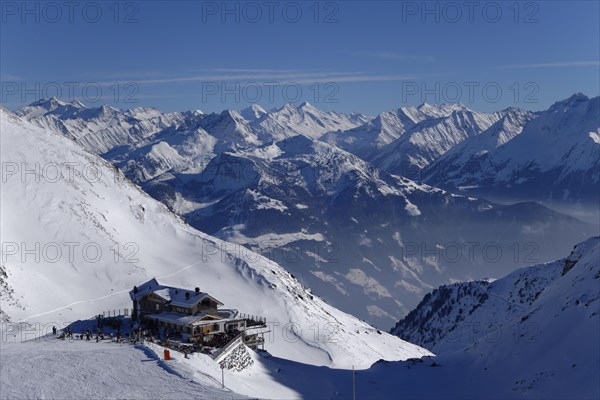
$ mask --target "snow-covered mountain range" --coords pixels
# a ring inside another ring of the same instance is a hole
[[[150,194],[171,206],[196,228],[227,240],[242,244],[282,264],[330,302],[371,321],[384,321],[409,310],[425,291],[444,282],[503,275],[526,261],[524,253],[547,257],[568,237],[579,240],[594,232],[592,227],[534,204],[520,204],[508,207],[473,198],[453,195],[447,192],[381,171],[359,158],[332,146],[299,135],[267,146],[242,152],[221,154],[213,159],[201,174],[149,182],[143,186]],[[465,242],[479,246],[469,258]],[[496,258],[493,248],[499,247],[505,256]],[[509,249],[516,244],[520,247],[518,255]],[[544,225],[553,227],[541,235]],[[488,251],[494,262],[486,259]]]
[[[0,114],[2,133],[2,157],[5,167],[1,190],[3,255],[2,266],[2,318],[17,322],[31,322],[41,332],[47,332],[49,326],[60,326],[78,319],[87,319],[105,311],[131,307],[128,293],[133,286],[154,276],[167,284],[188,287],[199,286],[230,306],[248,314],[266,317],[273,333],[266,346],[273,354],[315,365],[328,365],[346,368],[361,362],[364,367],[381,358],[402,359],[430,353],[425,350],[380,331],[324,302],[279,265],[240,246],[233,246],[193,229],[165,207],[135,186],[107,162],[53,131],[35,126],[12,114],[2,110]]]
[[[269,138],[277,140],[283,139],[295,135],[302,135],[317,139],[327,132],[339,130],[346,130],[351,129],[370,120],[368,116],[356,113],[348,114],[321,111],[305,101],[297,107],[289,103],[278,109],[273,110],[269,112],[264,111],[258,114],[258,118],[250,118],[249,120],[256,129],[263,133]],[[246,112],[242,111],[243,115],[248,115],[247,108]]]
[[[462,174],[472,173],[468,168],[474,169],[478,158],[503,145],[519,134],[522,130],[525,124],[537,116],[533,113],[515,108],[506,109],[502,117],[495,123],[482,133],[464,141],[453,147],[435,160],[433,164],[425,169],[424,175],[428,177],[432,175],[431,181],[442,179],[441,175],[444,174],[445,178],[444,181],[449,181],[452,176],[458,177]],[[466,170],[461,172],[462,167]]]
[[[321,140],[328,142],[364,158],[376,157],[376,151],[391,143],[407,132],[412,130],[424,121],[429,120],[446,118],[456,111],[463,111],[467,109],[461,104],[430,105],[426,103],[418,107],[411,106],[381,113],[371,120],[355,128],[344,131],[340,130],[330,132],[322,136]]]
[[[598,211],[600,176],[600,97],[590,99],[582,94],[576,94],[567,99],[556,103],[544,112],[526,113],[520,110],[511,110],[501,121],[482,134],[468,139],[429,165],[423,173],[424,180],[431,184],[450,189],[501,200],[523,200],[542,201],[558,208],[590,208]]]
[[[16,112],[27,120],[59,132],[108,160],[153,197],[157,198],[199,230],[248,247],[281,264],[330,303],[382,327],[390,325],[417,304],[423,294],[434,287],[451,282],[501,276],[522,265],[556,259],[573,244],[599,232],[597,226],[571,218],[531,202],[506,206],[470,196],[451,186],[445,191],[409,178],[413,174],[419,179],[445,158],[458,165],[470,165],[475,156],[512,143],[529,124],[539,119],[538,114],[510,108],[496,113],[478,113],[458,104],[424,105],[383,113],[372,119],[364,115],[324,112],[307,103],[266,110],[256,105],[240,111],[229,110],[211,114],[196,112],[162,114],[155,110],[120,111],[111,119],[103,119],[102,109],[86,109],[80,104],[53,99],[39,102]],[[595,159],[588,157],[579,161],[593,173]],[[87,130],[84,136],[77,132],[84,124]],[[575,124],[573,117],[564,123]],[[585,123],[595,125],[594,118]]]
[[[55,130],[76,141],[88,149],[98,154],[102,154],[119,145],[139,143],[163,129],[182,122],[185,115],[191,113],[161,113],[158,109],[146,108],[135,108],[124,111],[108,106],[88,108],[77,100],[68,103],[56,98],[52,98],[48,100],[41,100],[33,103],[16,111],[17,115],[35,123],[40,126]]]
[[[436,107],[429,105],[424,105],[430,112],[426,114],[427,118],[419,118],[416,124],[398,135],[397,139],[383,147],[377,152],[367,157],[376,165],[391,172],[406,176],[425,167],[456,145],[468,138],[476,136],[488,128],[501,118],[502,113],[481,113],[473,111],[459,104],[452,107],[443,104],[441,110],[445,112],[432,113],[431,109]]]
[[[159,156],[163,140],[178,153],[188,150],[191,160],[204,140],[185,142],[201,129],[212,138],[210,125],[193,125],[202,115],[184,115],[181,123],[112,147],[107,161],[57,133],[54,124],[43,127],[0,109],[3,169],[1,200],[3,251],[0,279],[3,319],[43,324],[39,329],[89,317],[101,311],[130,306],[127,291],[153,275],[168,284],[191,287],[198,285],[233,308],[268,318],[274,337],[265,346],[274,356],[252,354],[255,366],[226,379],[233,391],[256,397],[348,398],[352,395],[350,366],[356,366],[356,395],[360,398],[442,398],[597,398],[600,394],[597,378],[600,368],[600,236],[580,242],[566,258],[513,271],[503,278],[449,284],[432,291],[395,328],[391,336],[329,305],[294,277],[303,271],[288,270],[238,243],[263,251],[261,244],[286,251],[289,265],[304,269],[303,258],[310,255],[310,274],[325,285],[318,290],[337,293],[352,307],[364,306],[364,299],[390,299],[424,283],[413,295],[419,297],[436,282],[513,270],[516,262],[486,270],[481,260],[452,262],[451,243],[464,244],[471,240],[498,243],[507,251],[511,243],[541,243],[545,257],[596,228],[531,202],[504,206],[482,199],[458,195],[390,173],[334,145],[297,134],[263,143],[259,132],[248,126],[247,112],[215,114],[208,121],[240,122],[231,132],[254,132],[259,142],[236,147],[214,152],[205,165],[199,156],[192,165],[184,162],[188,157],[172,158],[183,164],[157,173],[167,159],[155,158],[158,169],[135,180],[147,191],[181,213],[182,219],[127,179],[110,161],[130,175],[137,168],[127,155],[153,142]],[[158,391],[211,398],[233,398],[236,394],[219,389],[219,365],[201,358],[187,359],[178,354],[168,367],[157,360],[151,347],[144,352],[111,344],[69,343],[52,340],[3,347],[2,383],[10,395],[66,395],[109,393],[94,378],[84,383],[75,377],[92,375],[113,383],[125,378],[141,388],[127,393],[134,397]],[[54,365],[70,373],[62,379],[63,390],[41,373]],[[398,256],[387,270],[375,264],[377,253]],[[227,243],[187,225],[184,219],[229,239]],[[331,253],[334,238],[354,243]],[[161,382],[146,387],[139,374]],[[480,145],[485,147],[509,137],[501,135]],[[370,261],[354,269],[352,263],[362,256]],[[517,113],[502,125],[531,116]],[[446,244],[446,248],[432,247],[431,237]],[[389,281],[403,280],[392,294]],[[395,335],[437,352],[434,358],[428,351]],[[430,245],[414,254],[414,244]],[[43,388],[28,384],[32,379],[43,383]],[[81,363],[86,354],[95,361]]]

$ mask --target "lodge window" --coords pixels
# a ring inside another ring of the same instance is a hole
[[[202,299],[201,305],[204,307],[211,308],[212,305],[210,299],[204,299],[203,301]]]

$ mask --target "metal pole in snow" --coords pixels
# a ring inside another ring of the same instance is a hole
[[[222,375],[222,389],[224,389],[225,388],[224,383],[224,365],[221,365]]]
[[[355,389],[355,373],[354,364],[352,367],[352,396],[353,400],[357,399],[356,398]]]

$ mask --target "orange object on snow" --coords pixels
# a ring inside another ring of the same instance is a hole
[[[171,360],[170,354],[170,350],[166,349],[164,351],[164,360]]]

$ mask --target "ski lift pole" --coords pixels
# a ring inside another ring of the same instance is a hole
[[[355,373],[354,364],[352,367],[352,399],[355,400],[356,400],[355,385]]]

